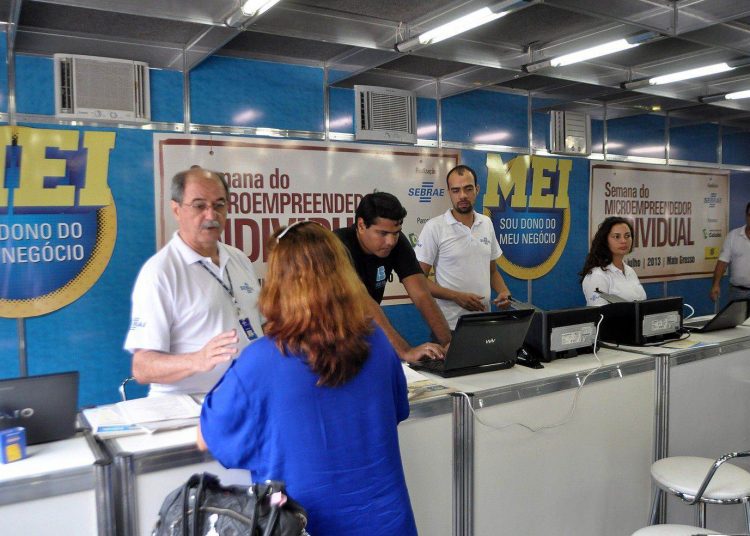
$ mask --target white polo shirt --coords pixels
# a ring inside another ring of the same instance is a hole
[[[260,285],[252,265],[244,253],[235,248],[222,243],[218,244],[220,265],[216,266],[209,257],[203,257],[190,247],[175,233],[170,241],[144,264],[138,276],[132,294],[131,326],[124,345],[131,353],[138,349],[153,350],[173,354],[178,354],[197,351],[209,340],[220,333],[236,328],[239,340],[238,347],[241,351],[250,341],[262,336],[262,324],[257,305]],[[213,387],[230,365],[224,362],[208,372],[193,375],[172,384],[151,384],[150,394],[169,393],[205,393]],[[240,318],[249,320],[251,328],[248,335],[240,323]],[[237,307],[228,292],[214,275],[233,291]]]
[[[721,261],[729,264],[729,280],[731,285],[746,287],[750,287],[750,241],[745,232],[745,226],[733,229],[729,232],[723,244],[719,259]]]
[[[482,296],[486,309],[490,309],[491,290],[489,264],[501,256],[502,251],[496,238],[492,221],[487,217],[474,211],[474,222],[471,229],[456,220],[449,208],[443,215],[432,218],[425,224],[415,248],[418,261],[434,266],[436,282],[444,288],[472,293]],[[444,315],[451,329],[455,328],[459,316],[472,313],[450,300],[436,299],[437,303]]]
[[[613,264],[609,264],[604,270],[599,267],[595,267],[584,278],[582,285],[583,292],[588,306],[599,306],[609,303],[596,292],[597,288],[604,293],[616,295],[627,301],[645,300],[647,296],[634,270],[625,263],[624,272]]]

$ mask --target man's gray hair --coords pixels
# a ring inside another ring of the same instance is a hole
[[[214,171],[205,169],[195,164],[194,166],[187,170],[181,171],[174,175],[171,182],[171,200],[182,204],[184,197],[185,183],[188,176],[192,173],[198,170],[208,172],[213,177],[220,181],[225,190],[227,201],[229,197],[229,187],[227,182],[223,175]]]

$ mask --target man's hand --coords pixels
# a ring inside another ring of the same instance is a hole
[[[219,334],[208,341],[200,351],[193,353],[193,364],[197,372],[206,372],[215,368],[218,364],[229,361],[237,354],[238,350],[236,345],[238,341],[236,330],[231,330]]]
[[[444,359],[445,355],[446,349],[438,344],[434,343],[425,343],[418,346],[410,348],[410,349],[402,353],[401,357],[403,361],[410,363],[415,363],[425,359]]]
[[[501,308],[505,308],[509,307],[511,303],[510,299],[511,295],[510,291],[504,291],[499,293],[493,301],[494,305]]]
[[[452,299],[456,304],[465,309],[471,311],[485,311],[485,306],[483,302],[483,297],[476,294],[456,291]]]
[[[715,303],[718,299],[720,295],[720,286],[718,285],[713,285],[711,288],[709,295],[710,299]]]

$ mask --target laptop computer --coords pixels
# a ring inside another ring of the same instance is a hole
[[[452,377],[478,373],[512,367],[516,361],[517,352],[521,349],[534,312],[532,308],[470,314],[459,317],[449,348],[444,360],[428,360],[410,364],[415,370],[422,370],[434,373],[444,377]]]
[[[20,426],[25,427],[27,444],[31,445],[69,438],[75,434],[78,397],[79,372],[74,371],[61,373],[31,376],[0,380],[0,430]]]
[[[745,322],[750,315],[750,300],[747,299],[731,300],[715,315],[709,319],[688,320],[683,322],[683,327],[689,331],[702,333],[731,328],[735,327]]]

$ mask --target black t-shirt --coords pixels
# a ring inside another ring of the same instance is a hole
[[[366,287],[369,293],[377,303],[382,302],[385,286],[394,269],[401,280],[418,273],[423,273],[418,262],[414,251],[405,235],[401,232],[396,245],[387,257],[381,258],[375,255],[365,253],[361,247],[356,235],[356,228],[353,226],[345,228],[341,228],[334,231],[350,252],[353,260],[355,269]]]

